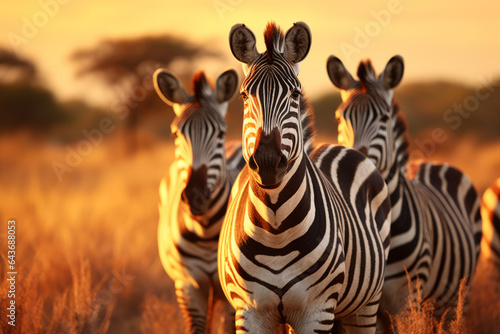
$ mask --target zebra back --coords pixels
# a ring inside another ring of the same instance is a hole
[[[428,163],[419,165],[418,171],[412,182],[415,186],[415,191],[412,196],[417,197],[422,206],[419,216],[428,235],[428,241],[431,246],[431,253],[432,259],[428,281],[422,286],[426,298],[435,298],[438,304],[436,308],[438,314],[442,313],[451,305],[456,303],[458,296],[458,287],[462,278],[467,278],[470,285],[476,267],[479,255],[482,232],[482,224],[479,197],[469,178],[459,170],[446,164],[441,165]]]
[[[408,135],[404,118],[393,96],[393,90],[399,83],[403,74],[404,66],[402,57],[398,56],[391,58],[383,72],[377,77],[370,61],[360,62],[357,73],[359,81],[352,77],[338,58],[331,56],[327,64],[330,79],[341,91],[343,101],[336,112],[339,123],[339,143],[358,149],[370,158],[380,170],[389,188],[393,212],[391,230],[391,249],[388,261],[382,306],[393,314],[397,313],[405,303],[407,292],[406,270],[412,281],[420,278],[426,298],[435,298],[438,304],[437,315],[454,304],[458,297],[458,286],[461,278],[473,276],[476,266],[481,236],[481,219],[479,213],[479,199],[470,179],[460,171],[448,165],[429,164],[413,165],[414,176],[407,175],[408,157]]]

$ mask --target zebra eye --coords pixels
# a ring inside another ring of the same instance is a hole
[[[247,92],[246,91],[242,91],[240,94],[240,95],[244,101],[248,100],[249,96]]]
[[[387,122],[389,118],[389,116],[385,114],[382,115],[380,120],[383,122]]]
[[[299,89],[293,89],[291,93],[291,97],[295,99],[296,99],[300,98],[298,97],[301,96],[301,93]]]
[[[177,138],[178,136],[177,132],[172,132],[171,135],[173,138]]]

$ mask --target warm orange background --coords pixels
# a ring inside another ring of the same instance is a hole
[[[267,21],[274,20],[287,30],[295,21],[302,20],[309,24],[313,34],[313,44],[308,58],[303,62],[300,75],[303,85],[312,96],[331,88],[325,69],[326,58],[332,53],[341,58],[349,70],[354,71],[360,59],[371,57],[377,69],[381,69],[392,55],[402,54],[406,62],[405,82],[423,79],[448,79],[457,80],[474,86],[480,78],[500,74],[500,43],[497,35],[500,30],[500,3],[493,1],[483,0],[473,1],[382,0],[370,1],[323,1],[317,0],[284,2],[263,0],[156,1],[152,0],[132,1],[65,0],[66,4],[60,4],[58,10],[28,43],[18,49],[38,62],[51,86],[63,97],[85,97],[103,102],[107,100],[94,90],[102,90],[74,80],[72,66],[67,56],[78,47],[90,47],[104,37],[139,36],[145,34],[173,33],[227,50],[227,61],[218,63],[211,67],[204,64],[199,67],[209,67],[214,75],[225,66],[239,66],[230,53],[227,40],[229,31],[232,25],[239,22],[247,24],[257,36],[262,50],[262,34]],[[41,4],[52,0],[21,0],[12,2],[4,1],[0,4],[0,43],[9,46],[8,33],[21,34],[24,16],[30,20],[42,9]],[[359,53],[347,54],[340,48],[348,44],[359,49]],[[373,34],[374,38],[359,42],[359,30]],[[383,11],[390,14],[389,18],[378,22],[375,16],[385,17]]]
[[[195,60],[189,74],[204,68],[211,81],[227,67],[241,68],[228,49],[228,34],[233,23],[245,23],[256,33],[259,51],[263,51],[263,31],[268,20],[274,20],[285,30],[300,19],[311,27],[313,43],[309,55],[301,65],[299,78],[316,111],[319,139],[336,143],[334,111],[340,100],[326,73],[326,60],[330,54],[338,55],[353,74],[360,59],[371,58],[378,73],[393,55],[400,54],[405,58],[405,75],[395,93],[410,124],[411,151],[427,149],[425,158],[451,163],[468,174],[481,194],[500,174],[500,19],[500,2],[487,0],[467,1],[389,0],[343,1],[308,0],[304,1],[242,0],[173,1],[33,0],[0,0],[0,48],[15,48],[20,56],[30,58],[41,72],[31,92],[47,88],[46,95],[55,94],[54,107],[76,114],[74,120],[48,127],[41,125],[42,131],[0,132],[0,311],[0,334],[7,327],[4,304],[8,287],[5,279],[7,220],[16,219],[18,275],[16,302],[19,307],[17,333],[182,333],[184,325],[175,298],[174,286],[160,264],[157,244],[158,186],[174,157],[169,125],[174,113],[156,97],[148,80],[156,115],[137,114],[136,134],[126,128],[127,119],[119,119],[113,107],[119,99],[115,90],[94,75],[77,77],[78,63],[69,58],[76,50],[96,47],[101,40],[172,34],[221,51],[222,57]],[[500,283],[500,273],[490,262],[479,266],[467,317],[472,333],[491,333],[500,327]],[[478,89],[492,93],[468,117],[458,118],[462,125],[455,129],[443,117],[454,105],[474,101]],[[228,112],[228,131],[233,139],[241,136],[241,102],[235,99],[232,112]],[[91,145],[82,131],[97,131],[99,122],[110,116],[114,128]],[[23,36],[26,23],[42,19],[32,36]],[[137,150],[127,154],[127,141],[131,138],[137,138]],[[431,136],[436,129],[445,132],[448,139],[443,142]],[[53,163],[65,164],[70,169],[58,176]],[[177,73],[186,63],[177,60],[170,69]],[[25,45],[11,45],[13,36],[24,38]],[[2,86],[3,69],[0,65],[0,94],[9,84]],[[423,323],[411,317],[406,322],[418,327]],[[0,105],[0,115],[10,115],[5,105]],[[41,111],[35,108],[27,115],[39,115]]]

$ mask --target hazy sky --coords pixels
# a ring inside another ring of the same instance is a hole
[[[100,95],[103,86],[89,85],[89,81],[75,78],[75,65],[67,58],[75,48],[92,46],[105,37],[128,37],[149,34],[174,33],[208,45],[219,47],[227,53],[227,63],[199,64],[193,71],[207,68],[210,76],[214,76],[228,67],[240,67],[239,63],[232,58],[228,45],[228,34],[233,23],[245,23],[257,35],[259,51],[263,51],[263,31],[268,20],[275,20],[285,31],[296,21],[304,21],[311,27],[313,43],[308,57],[302,62],[299,78],[307,92],[313,96],[334,90],[326,73],[326,59],[331,54],[337,55],[351,72],[355,72],[359,59],[371,58],[377,70],[381,71],[392,55],[401,54],[405,60],[406,69],[403,83],[421,80],[446,79],[457,80],[472,86],[491,77],[500,77],[500,3],[486,0],[466,1],[381,0],[359,1],[291,1],[249,0],[165,1],[143,0],[139,1],[67,0],[19,0],[0,3],[0,44],[11,47],[13,38],[17,38],[18,52],[31,58],[38,63],[47,82],[62,98],[74,97],[93,98]]]

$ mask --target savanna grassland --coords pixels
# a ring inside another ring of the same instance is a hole
[[[151,333],[164,331],[179,332],[181,324],[179,312],[174,301],[173,283],[166,277],[158,257],[156,238],[157,221],[158,185],[172,152],[168,147],[161,145],[128,158],[116,152],[117,142],[97,146],[74,171],[63,175],[63,181],[59,182],[51,166],[52,161],[65,161],[66,151],[55,146],[40,145],[22,136],[1,140],[0,176],[1,188],[0,214],[2,221],[2,268],[6,268],[6,221],[12,218],[16,219],[17,265],[16,302],[17,308],[16,331],[21,333]],[[2,270],[1,296],[3,309],[6,293],[5,270]],[[2,311],[1,324],[2,331],[8,333],[6,318]]]
[[[8,333],[181,333],[184,327],[176,302],[172,281],[166,276],[159,261],[156,237],[158,214],[158,185],[173,157],[171,141],[151,140],[133,155],[123,153],[122,136],[112,136],[96,147],[70,172],[64,173],[60,182],[51,165],[55,161],[63,163],[68,155],[65,146],[23,135],[11,135],[0,139],[0,196],[1,244],[0,299],[1,303],[0,332]],[[451,332],[492,333],[500,329],[500,273],[492,264],[481,261],[471,290],[469,307],[452,327],[443,329],[439,321],[431,320],[432,304],[419,305],[419,301],[410,301],[408,309],[394,319],[394,323],[401,333],[440,333]],[[436,152],[432,158],[449,161],[465,169],[481,193],[500,173],[500,143],[486,145],[479,149],[465,141]],[[6,279],[7,263],[6,232],[8,219],[16,219],[16,328],[8,327],[5,308],[8,285]],[[488,168],[479,168],[480,162],[487,162]]]

